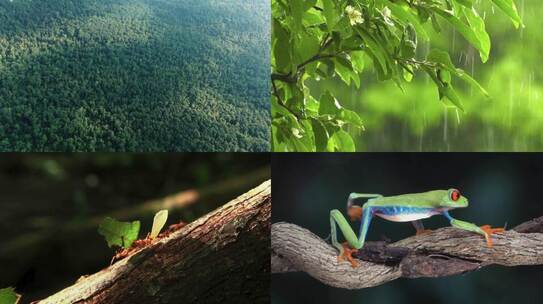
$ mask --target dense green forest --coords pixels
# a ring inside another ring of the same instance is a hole
[[[269,26],[270,10],[268,1],[214,0],[0,0],[0,151],[261,151],[269,149]]]

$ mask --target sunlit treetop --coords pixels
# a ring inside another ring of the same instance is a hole
[[[491,40],[485,28],[485,23],[474,0],[312,0],[300,1],[272,0],[272,117],[273,151],[355,151],[355,145],[347,130],[363,129],[363,122],[358,114],[343,107],[341,102],[328,89],[318,94],[308,87],[308,82],[337,77],[348,85],[361,86],[361,75],[370,66],[380,80],[392,80],[401,90],[403,84],[410,81],[417,71],[427,74],[437,88],[440,100],[463,111],[463,104],[453,85],[458,80],[465,82],[478,90],[481,94],[488,95],[484,88],[468,74],[454,65],[447,50],[431,47],[429,51],[424,51],[420,44],[431,45],[429,31],[441,32],[443,25],[448,24],[478,51],[482,63],[488,60],[491,47]],[[521,27],[522,23],[513,0],[486,0],[491,2],[509,18],[515,27]]]

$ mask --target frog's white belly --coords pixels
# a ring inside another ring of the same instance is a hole
[[[378,207],[374,212],[375,215],[390,221],[399,222],[405,222],[414,221],[427,218],[440,213],[440,211],[436,209],[432,208],[403,207],[402,207]]]

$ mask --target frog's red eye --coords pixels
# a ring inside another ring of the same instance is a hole
[[[459,200],[461,196],[460,192],[458,190],[454,189],[452,191],[451,189],[450,195],[450,199],[455,202]]]

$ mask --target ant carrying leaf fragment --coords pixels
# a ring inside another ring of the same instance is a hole
[[[17,294],[13,288],[10,287],[6,288],[0,289],[0,304],[18,304],[21,297],[21,295]]]
[[[98,229],[99,234],[104,236],[110,248],[115,245],[124,248],[130,248],[132,244],[138,237],[139,232],[140,228],[140,221],[126,222],[121,222],[114,219],[110,217],[106,217],[100,225]]]
[[[132,253],[151,244],[154,240],[165,237],[186,225],[186,223],[182,222],[176,224],[170,225],[166,231],[162,233],[160,233],[166,222],[168,217],[168,210],[161,210],[155,214],[151,232],[143,239],[137,239],[139,231],[139,221],[132,222],[133,225],[137,222],[137,230],[130,230],[130,234],[129,243],[125,240],[128,236],[125,232],[129,231],[127,228],[129,223],[123,222],[119,222],[108,217],[100,226],[99,233],[105,236],[109,246],[116,245],[120,247],[112,259],[111,264],[126,257]],[[117,243],[119,236],[123,241],[121,244]],[[113,236],[105,234],[113,232]],[[110,239],[112,240],[110,244]]]
[[[168,210],[161,210],[155,214],[152,228],[150,236],[151,240],[157,237],[164,226],[167,220],[168,216]]]

